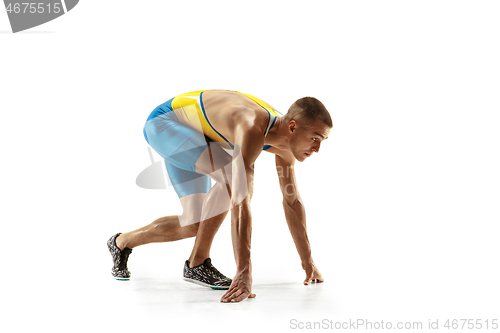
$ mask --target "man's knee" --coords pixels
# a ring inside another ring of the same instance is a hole
[[[182,229],[185,236],[185,238],[195,237],[197,234],[199,227],[199,223],[193,223],[195,224],[190,224],[183,227]]]
[[[196,214],[195,214],[191,212],[190,213],[186,213],[180,216],[179,219],[179,220],[181,227],[184,227],[196,225],[201,221],[201,211],[200,213],[196,212]]]

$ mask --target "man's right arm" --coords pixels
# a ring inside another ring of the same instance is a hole
[[[247,119],[243,119],[235,125],[234,155],[233,153],[232,174],[233,179],[232,196],[233,200],[239,197],[243,194],[242,200],[236,200],[231,213],[231,230],[234,254],[237,268],[235,276],[229,289],[221,299],[221,302],[238,302],[255,296],[251,291],[252,280],[251,271],[251,260],[250,256],[251,246],[251,238],[252,222],[250,204],[253,192],[254,162],[262,150],[264,143],[264,134],[260,126]]]

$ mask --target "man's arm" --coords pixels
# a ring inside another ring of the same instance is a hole
[[[280,187],[283,195],[283,204],[286,220],[297,250],[301,260],[303,269],[306,271],[306,278],[303,283],[307,285],[311,282],[324,282],[322,275],[316,267],[312,258],[310,245],[307,234],[305,208],[299,194],[295,177],[294,169],[295,159],[292,153],[288,152],[281,152],[276,154],[276,165],[279,178]]]
[[[234,150],[232,168],[233,185],[232,190],[232,198],[235,204],[231,212],[231,230],[234,254],[237,268],[235,276],[229,289],[221,299],[221,302],[239,302],[247,298],[256,297],[251,291],[252,282],[250,253],[251,247],[251,236],[252,224],[250,204],[253,193],[254,162],[262,150],[264,143],[264,134],[260,126],[256,126],[252,121],[246,121],[243,119],[236,124],[235,129],[235,135]],[[236,198],[241,198],[243,193],[242,200]]]

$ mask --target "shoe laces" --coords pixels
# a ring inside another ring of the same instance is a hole
[[[216,277],[217,276],[220,279],[222,280],[227,279],[229,279],[220,272],[211,264],[210,263],[210,268]]]

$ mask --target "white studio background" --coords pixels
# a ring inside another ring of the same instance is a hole
[[[303,320],[371,318],[375,320],[423,320],[439,318],[495,319],[499,312],[499,252],[500,88],[500,5],[494,1],[255,1],[246,3],[225,1],[86,1],[63,17],[22,33],[11,34],[6,13],[0,14],[0,108],[2,220],[1,264],[2,322],[24,330],[48,325],[54,331],[101,330],[96,323],[107,321],[106,309],[121,306],[136,309],[133,296],[123,296],[122,303],[105,298],[111,261],[104,242],[113,234],[138,228],[162,216],[181,213],[174,190],[144,190],[135,185],[135,177],[150,164],[142,129],[147,117],[154,108],[177,94],[200,89],[231,89],[249,93],[269,102],[284,113],[293,101],[307,95],[319,98],[331,112],[335,127],[317,155],[296,166],[298,185],[307,210],[309,236],[315,261],[325,278],[333,304],[323,312],[304,315]],[[273,157],[264,152],[257,163],[253,213],[253,247],[254,283],[261,279],[299,283],[305,278],[284,219]],[[134,250],[134,276],[176,279],[191,250],[192,240],[166,244],[153,244]],[[228,218],[216,238],[212,254],[222,272],[234,272]],[[238,323],[252,314],[237,310],[225,321]],[[129,313],[128,326],[141,327],[141,319]],[[245,327],[266,327],[253,321]],[[287,321],[278,326],[288,331]]]

